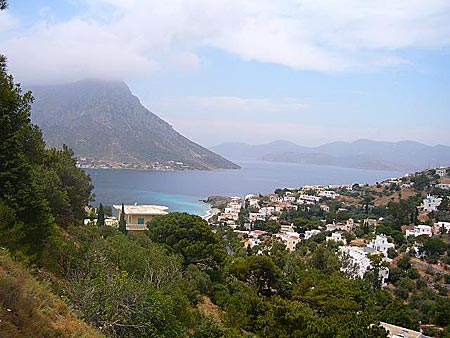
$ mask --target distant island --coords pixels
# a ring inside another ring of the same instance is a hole
[[[315,147],[301,146],[288,141],[276,141],[268,144],[252,145],[244,143],[224,143],[210,148],[219,154],[235,161],[252,160],[319,165],[327,165],[350,168],[393,171],[412,171],[421,170],[434,166],[450,165],[450,147],[443,145],[429,146],[421,143],[410,141],[386,142],[362,139],[352,142],[334,142]]]
[[[144,107],[123,81],[84,80],[69,84],[31,87],[35,100],[32,110],[32,121],[41,127],[47,146],[60,148],[64,144],[68,145],[74,152],[77,157],[80,167],[91,168],[120,168],[166,170],[197,170],[238,169],[239,166],[209,150],[191,141],[177,132],[170,124],[160,118]]]

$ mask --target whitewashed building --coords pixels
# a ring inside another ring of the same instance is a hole
[[[326,240],[327,242],[332,241],[337,242],[335,243],[341,242],[345,245],[347,244],[346,241],[347,240],[343,237],[342,237],[341,233],[337,232],[335,232],[331,234],[332,235],[328,237],[327,235]]]
[[[442,199],[438,197],[430,195],[426,195],[428,196],[424,199],[423,200],[421,207],[423,208],[423,211],[428,212],[437,211],[437,209],[441,203],[442,201]]]
[[[269,206],[271,207],[262,207],[259,211],[260,214],[263,214],[267,216],[271,216],[275,211],[275,207]]]
[[[438,233],[442,233],[442,229],[446,229],[445,230],[446,233],[450,233],[450,222],[445,222],[441,221],[434,224],[435,232]]]
[[[334,199],[340,195],[335,192],[335,191],[327,190],[322,192],[318,195],[322,197]]]
[[[376,251],[383,253],[385,257],[387,257],[387,253],[390,247],[394,249],[395,247],[394,243],[390,243],[387,238],[386,235],[382,234],[381,235],[377,235],[375,239],[371,239],[373,240],[366,246]]]
[[[292,195],[288,195],[290,196],[285,196],[283,197],[283,201],[288,202],[294,202],[296,201],[296,197]]]
[[[299,204],[301,201],[314,202],[312,203],[320,202],[321,198],[322,197],[318,196],[302,194],[303,195],[300,195],[297,201]]]
[[[353,278],[364,278],[365,273],[371,266],[371,261],[369,257],[367,252],[362,248],[354,246],[342,246],[339,248],[340,258],[348,257],[351,261],[353,263],[352,266],[357,268],[354,270],[350,270],[350,267],[342,267],[341,270]],[[389,276],[389,269],[386,267],[382,267],[379,272],[379,276],[381,279],[381,283],[383,287],[387,287],[387,280]]]
[[[414,226],[413,230],[406,230],[406,237],[413,236],[417,237],[420,236],[425,235],[431,237],[433,233],[432,232],[432,227],[427,225],[416,225],[418,226]]]
[[[306,240],[314,236],[315,235],[320,234],[321,232],[320,230],[314,229],[313,230],[309,230],[305,231],[305,238]]]
[[[447,168],[443,167],[439,168],[436,169],[436,174],[440,176],[441,177],[445,177],[447,174]]]
[[[255,212],[250,212],[249,215],[249,221],[254,222],[258,220],[263,221],[267,220],[266,219],[266,215],[262,213],[258,212],[254,213]]]

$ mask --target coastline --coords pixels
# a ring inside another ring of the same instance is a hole
[[[217,215],[220,211],[221,210],[217,208],[213,208],[209,203],[209,208],[206,212],[206,214],[202,216],[203,219],[207,221],[215,215]]]
[[[115,167],[93,167],[77,166],[77,168],[84,170],[131,170],[136,171],[159,172],[215,172],[219,171],[238,170],[242,169],[241,167],[239,168],[225,168],[203,169],[192,168],[186,169],[166,169],[144,168],[137,168]]]

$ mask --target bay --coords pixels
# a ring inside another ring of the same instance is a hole
[[[257,194],[264,194],[273,192],[277,188],[296,188],[307,185],[351,184],[355,183],[364,184],[371,184],[392,177],[397,177],[406,173],[387,171],[378,171],[328,166],[308,165],[254,161],[237,162],[242,168],[238,170],[198,171],[159,171],[116,169],[85,169],[90,176],[95,187],[96,203],[102,203],[108,205],[124,203],[157,204],[168,206],[170,211],[182,211],[200,215],[204,215],[210,207],[201,201],[211,195],[238,196],[243,196],[250,193]]]

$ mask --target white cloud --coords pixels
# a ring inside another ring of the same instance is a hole
[[[161,99],[147,104],[148,107],[161,115],[169,114],[170,117],[177,116],[185,116],[186,114],[193,113],[197,116],[227,116],[230,118],[239,118],[248,120],[256,117],[260,117],[266,114],[272,116],[279,113],[286,118],[286,115],[292,114],[294,115],[305,110],[309,106],[305,102],[292,98],[271,99],[265,98],[253,98],[230,96],[218,96],[216,97],[190,97],[168,98]]]
[[[7,12],[5,11],[1,11],[0,14],[0,34],[8,31],[12,29],[18,25],[18,20]]]
[[[86,11],[65,22],[60,22],[38,17],[36,24],[29,28],[2,39],[2,50],[10,56],[10,66],[21,80],[47,81],[66,80],[83,77],[114,77],[127,78],[146,77],[159,70],[172,67],[187,68],[197,68],[200,63],[197,52],[200,47],[214,47],[237,55],[243,59],[284,65],[294,69],[332,72],[394,66],[409,62],[396,53],[409,48],[448,48],[450,44],[450,2],[446,0],[340,0],[253,0],[241,1],[175,0],[162,2],[153,0],[79,0],[86,5]],[[0,33],[11,26],[11,15],[2,13],[0,19]]]

